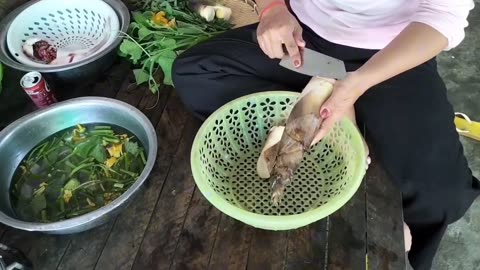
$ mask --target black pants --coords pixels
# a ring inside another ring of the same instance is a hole
[[[434,59],[426,63],[376,86],[367,91],[355,104],[357,121],[366,127],[368,140],[375,155],[385,168],[403,195],[405,221],[411,228],[413,242],[409,258],[414,269],[430,269],[432,261],[447,226],[463,216],[480,191],[480,184],[472,175],[464,156],[462,147],[453,122],[454,113],[447,99],[445,85],[437,72],[436,63]],[[278,60],[270,60],[253,41],[253,32],[257,25],[252,25],[228,32],[193,48],[183,53],[174,64],[173,79],[178,94],[188,109],[197,116],[203,119],[227,102],[244,95],[262,91],[275,90],[286,90],[301,91],[310,78],[283,68],[278,65]],[[348,70],[353,71],[366,62],[377,51],[352,48],[331,43],[321,38],[304,26],[304,38],[308,47],[345,61]]]

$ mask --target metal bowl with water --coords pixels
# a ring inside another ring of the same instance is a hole
[[[54,234],[66,234],[84,231],[105,223],[121,211],[133,198],[147,178],[155,163],[157,151],[157,139],[155,130],[148,118],[136,108],[126,103],[114,99],[97,97],[84,97],[61,102],[44,109],[29,114],[12,123],[0,132],[0,195],[0,222],[15,228],[28,231],[37,231]],[[147,162],[143,171],[136,182],[124,193],[115,200],[105,206],[81,216],[61,221],[49,223],[40,223],[28,222],[17,219],[11,206],[10,195],[10,186],[14,172],[26,154],[43,140],[56,133],[79,123],[83,124],[94,123],[102,123],[116,125],[128,130],[136,136],[143,146],[147,154]]]

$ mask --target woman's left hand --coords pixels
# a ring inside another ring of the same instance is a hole
[[[320,115],[323,119],[322,125],[313,142],[315,144],[328,134],[336,122],[342,119],[354,105],[357,100],[368,88],[363,77],[359,74],[355,72],[350,72],[346,78],[335,83],[332,93],[322,106],[320,110]]]

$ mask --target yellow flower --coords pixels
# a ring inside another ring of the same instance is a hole
[[[78,123],[77,128],[76,130],[80,133],[84,133],[86,130],[86,128],[79,124]]]
[[[155,24],[160,25],[164,25],[168,23],[168,21],[165,17],[165,12],[161,11],[152,16],[152,20]]]
[[[176,27],[176,23],[175,18],[174,18],[170,20],[166,17],[166,13],[162,11],[159,12],[155,14],[153,14],[152,19],[153,22],[158,25],[161,25],[168,28],[174,28]]]
[[[170,20],[167,25],[169,28],[175,28],[176,26],[176,22],[175,18],[174,18]]]
[[[111,157],[105,161],[106,166],[109,168],[113,167],[116,163],[117,162],[117,158],[115,157]]]
[[[110,203],[114,200],[121,195],[120,193],[116,192],[112,193],[104,193],[104,200],[105,204],[109,204]]]
[[[22,175],[25,175],[27,172],[27,170],[25,166],[21,165],[20,167],[22,171]]]
[[[119,158],[123,153],[122,144],[114,144],[107,148],[108,152],[109,153],[111,157]]]
[[[33,196],[35,196],[43,194],[46,189],[46,187],[49,185],[45,182],[44,182],[39,185],[38,189],[35,190],[33,194]]]
[[[82,142],[86,140],[86,137],[82,135],[74,135],[72,138],[73,143],[77,144],[78,143]]]
[[[74,130],[73,131],[72,141],[75,143],[78,143],[83,141],[87,138],[86,137],[84,133],[86,132],[86,128],[81,125],[78,124]]]
[[[63,195],[64,201],[65,203],[69,203],[70,199],[71,201],[72,195],[73,197],[72,191],[67,189],[68,190],[64,190],[64,194]]]

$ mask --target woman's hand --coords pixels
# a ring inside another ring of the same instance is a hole
[[[294,66],[300,67],[302,63],[302,58],[300,50],[305,47],[305,42],[302,37],[302,28],[296,19],[289,11],[286,6],[277,6],[268,11],[261,19],[257,29],[257,39],[263,52],[272,59],[276,58],[280,59],[285,55],[282,44],[285,44],[287,51],[293,62]]]
[[[346,78],[335,83],[332,93],[322,106],[320,110],[320,115],[323,119],[322,125],[311,145],[315,144],[325,137],[333,127],[335,123],[350,113],[356,101],[369,87],[365,82],[361,75],[354,72],[348,74]]]

